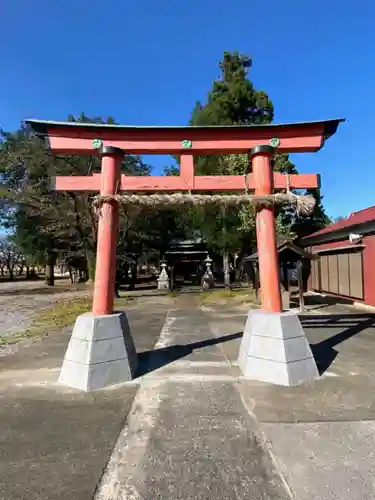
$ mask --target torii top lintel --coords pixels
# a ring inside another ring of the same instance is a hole
[[[174,154],[178,155],[186,153],[196,155],[247,153],[250,149],[260,144],[269,144],[281,152],[315,152],[322,148],[326,139],[335,134],[339,124],[343,119],[298,123],[258,125],[198,126],[176,126],[172,127],[154,126],[130,126],[107,124],[98,124],[75,122],[64,122],[33,120],[24,121],[31,126],[35,133],[45,138],[49,147],[55,154],[68,155],[87,155],[94,154],[98,144],[102,146],[111,146],[119,148],[130,154]]]

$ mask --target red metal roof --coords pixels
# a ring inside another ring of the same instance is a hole
[[[357,212],[353,212],[350,216],[345,219],[341,220],[307,236],[306,239],[317,236],[325,234],[350,227],[351,226],[364,223],[375,220],[375,205],[368,208],[361,210]],[[301,241],[302,241],[306,238],[302,238]]]

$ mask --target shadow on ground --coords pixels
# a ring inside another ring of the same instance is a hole
[[[312,351],[317,364],[320,375],[330,368],[339,353],[335,348],[349,339],[375,326],[375,315],[369,314],[347,314],[301,315],[301,322],[309,340]],[[141,376],[156,370],[192,354],[195,351],[211,346],[228,342],[233,341],[242,337],[243,331],[236,333],[222,336],[187,344],[179,344],[139,353],[139,370],[137,375]],[[339,331],[336,333],[331,331],[335,329]]]
[[[317,304],[334,305],[339,304],[348,305],[353,304],[353,300],[343,298],[338,296],[330,295],[310,295],[308,294],[304,296],[305,305],[310,305]]]
[[[309,331],[313,330],[317,331],[324,336],[328,334],[330,329],[340,329],[340,331],[332,336],[328,336],[322,340],[315,343],[310,343],[311,348],[321,376],[331,365],[337,356],[338,352],[335,347],[356,335],[375,325],[375,315],[367,314],[333,314],[329,315],[325,314],[323,315],[305,315],[301,316],[301,321],[305,332],[309,335]]]
[[[348,306],[353,305],[353,300],[343,298],[332,295],[316,295],[304,294],[304,305],[307,307],[315,310],[337,305],[344,305]],[[293,292],[291,298],[291,303],[292,307],[299,307],[299,296],[298,292]]]
[[[243,333],[242,331],[237,333],[226,335],[184,345],[175,345],[143,352],[138,354],[138,358],[139,366],[137,376],[141,376],[156,370],[187,356],[196,350],[234,340],[242,337]]]

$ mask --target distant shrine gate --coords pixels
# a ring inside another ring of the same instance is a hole
[[[319,188],[320,183],[318,174],[287,175],[272,172],[271,159],[275,151],[288,153],[315,152],[323,147],[326,139],[335,134],[341,119],[327,121],[274,125],[183,127],[141,127],[32,120],[26,121],[37,135],[44,137],[51,151],[57,155],[102,155],[102,173],[89,176],[60,176],[55,178],[55,190],[60,191],[84,191],[99,192],[103,199],[99,213],[96,271],[92,311],[93,315],[111,315],[114,303],[118,220],[118,203],[114,196],[122,192],[147,192],[152,193],[208,191],[244,191],[245,186],[259,196],[271,195],[275,190]],[[259,255],[259,274],[261,285],[261,302],[263,310],[278,313],[282,311],[279,269],[276,242],[274,206],[258,206],[256,216],[257,247]],[[126,176],[119,171],[124,154],[169,154],[181,155],[180,176]],[[253,172],[245,176],[195,176],[193,160],[194,155],[213,155],[218,154],[249,154]]]

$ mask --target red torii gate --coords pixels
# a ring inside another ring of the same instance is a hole
[[[102,155],[102,173],[83,176],[55,177],[55,189],[59,191],[99,191],[102,196],[116,195],[119,191],[142,192],[245,191],[244,176],[194,176],[193,155],[238,154],[249,154],[252,164],[252,172],[247,175],[247,187],[259,195],[269,195],[276,189],[296,188],[294,189],[319,188],[319,176],[315,174],[287,175],[272,172],[271,158],[275,150],[279,152],[316,152],[324,146],[325,141],[335,133],[342,119],[324,121],[275,125],[176,127],[145,127],[32,120],[26,120],[36,134],[44,137],[50,150],[57,155]],[[113,313],[118,219],[117,201],[109,200],[102,203],[99,217],[96,270],[92,314],[97,315],[109,315]],[[262,310],[281,314],[280,278],[276,242],[274,209],[269,207],[257,208],[256,223]],[[181,156],[180,176],[126,176],[119,171],[124,154],[173,154]]]
[[[275,189],[296,188],[294,189],[319,188],[319,177],[315,174],[287,175],[272,172],[270,159],[275,149],[280,152],[315,152],[322,148],[326,139],[334,134],[341,119],[326,121],[278,125],[192,127],[138,127],[67,122],[27,120],[36,133],[45,137],[51,151],[57,155],[98,155],[98,148],[102,156],[102,173],[89,176],[55,177],[55,189],[59,191],[100,191],[100,195],[111,195],[121,191],[150,191],[245,191],[244,176],[194,176],[193,155],[251,153],[253,173],[248,175],[247,186],[258,194],[270,194]],[[99,217],[96,274],[93,307],[93,314],[111,314],[113,310],[116,248],[117,242],[117,203],[108,201],[104,203]],[[278,265],[277,261],[274,211],[270,208],[263,208],[257,212],[256,220],[260,278],[262,285],[262,306],[265,310],[280,312],[281,306]],[[180,176],[156,176],[144,177],[127,176],[120,173],[120,164],[124,153],[129,154],[181,154]]]

